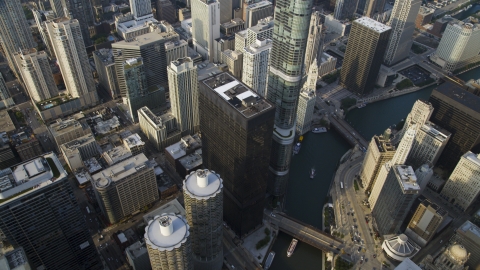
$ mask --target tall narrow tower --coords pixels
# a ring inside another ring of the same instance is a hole
[[[223,251],[222,247],[223,227],[223,181],[218,174],[213,171],[205,170],[200,169],[186,176],[183,187],[186,214],[187,220],[192,226],[190,231],[193,247],[192,247],[195,269],[221,269],[223,261]]]
[[[323,38],[321,19],[320,11],[316,11],[312,13],[311,17],[309,30],[306,50],[305,53],[305,63],[304,67],[305,71],[305,74],[308,74],[311,65],[315,59],[319,59],[322,57],[318,57],[322,54]]]
[[[214,40],[220,37],[220,3],[216,0],[191,0],[192,20],[192,36],[194,48],[204,59],[208,59],[213,63],[214,47]]]
[[[422,1],[420,0],[399,0],[395,2],[390,19],[387,25],[391,26],[392,31],[387,48],[384,59],[385,64],[389,66],[393,65],[408,57],[411,46],[413,41],[412,38],[415,27],[415,21],[419,11]]]
[[[267,98],[270,102],[274,103],[276,107],[274,132],[273,135],[270,168],[271,176],[269,182],[269,192],[275,196],[279,196],[285,193],[292,153],[295,131],[295,125],[297,106],[300,93],[304,60],[304,53],[306,48],[313,2],[312,0],[296,0],[292,1],[286,0],[277,0],[275,10],[275,22],[273,38],[272,53],[268,82]]]

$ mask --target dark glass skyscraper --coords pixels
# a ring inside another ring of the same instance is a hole
[[[238,235],[242,236],[258,226],[262,223],[268,175],[268,171],[275,110],[273,105],[264,99],[228,73],[222,73],[199,82],[199,100],[200,126],[202,138],[202,147],[203,165],[221,175],[224,181],[224,219]]]
[[[302,73],[313,3],[313,0],[277,0],[275,8],[275,20],[271,60],[266,98],[276,106],[274,134],[272,144],[272,153],[270,161],[270,173],[269,190],[274,196],[279,196],[285,193],[286,186],[292,154],[292,150],[295,133],[295,124],[297,107],[302,81]]]

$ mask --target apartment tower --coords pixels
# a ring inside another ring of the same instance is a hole
[[[373,91],[387,45],[391,31],[390,27],[367,17],[363,17],[353,21],[348,43],[346,49],[343,65],[341,70],[339,83],[345,87],[350,91],[362,96],[367,94]]]
[[[192,20],[192,36],[194,49],[205,59],[213,61],[214,51],[214,40],[220,37],[220,16],[221,18],[220,3],[216,0],[191,0]]]
[[[257,40],[252,44],[244,49],[243,55],[243,59],[242,82],[263,97],[266,97],[266,92],[268,76],[268,69],[270,61],[270,54],[272,46],[272,42],[269,38],[268,40],[263,39]]]
[[[222,244],[223,232],[223,181],[217,173],[206,169],[200,169],[189,173],[183,182],[183,189],[186,215],[188,223],[192,226],[190,231],[191,235],[192,247],[195,269],[221,269],[223,262],[223,248]]]
[[[65,18],[74,19],[78,20],[80,26],[83,39],[84,43],[84,46],[89,46],[93,44],[90,38],[90,31],[94,26],[95,21],[93,12],[92,3],[90,0],[50,0],[51,6],[56,15],[55,19],[56,18]]]
[[[304,59],[304,53],[307,45],[308,33],[313,4],[313,0],[301,1],[277,0],[275,8],[275,21],[271,59],[268,81],[267,98],[271,103],[275,105],[275,123],[269,171],[270,172],[269,189],[269,194],[276,196],[280,196],[285,194],[289,174],[289,170],[292,154],[295,132],[295,124],[298,100],[302,86],[302,79]]]

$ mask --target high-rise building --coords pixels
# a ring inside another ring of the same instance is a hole
[[[51,47],[51,42],[49,39],[48,35],[44,21],[48,20],[46,17],[51,14],[55,14],[51,11],[47,12],[48,11],[44,11],[33,9],[32,10],[32,11],[36,25],[43,43],[44,43],[45,47],[45,51],[50,55],[54,55],[53,51]]]
[[[58,89],[55,83],[48,58],[48,55],[43,51],[37,52],[37,50],[33,48],[15,54],[13,57],[18,67],[24,83],[30,96],[34,102],[38,102],[58,96]]]
[[[220,22],[221,24],[229,22],[232,20],[233,9],[232,6],[232,0],[218,0],[220,7]]]
[[[297,115],[296,126],[296,130],[297,134],[302,135],[310,131],[311,127],[313,114],[316,101],[316,97],[315,90],[307,88],[304,88],[300,93],[298,104]]]
[[[3,77],[4,76],[0,76],[0,107],[4,108],[6,107],[7,108],[15,104],[12,98],[8,89],[5,81]]]
[[[430,241],[435,234],[437,230],[448,213],[443,209],[437,205],[433,203],[428,200],[423,200],[420,204],[416,210],[406,229],[405,233],[409,238],[422,247],[425,246],[428,241]]]
[[[381,169],[385,164],[388,161],[392,159],[395,153],[395,147],[391,144],[390,140],[385,138],[382,136],[373,136],[371,141],[368,147],[367,152],[364,159],[360,173],[360,177],[362,184],[366,191],[370,191],[373,187]]]
[[[441,166],[449,171],[453,171],[461,156],[469,151],[480,152],[480,112],[478,108],[480,101],[480,97],[473,94],[455,85],[448,83],[444,83],[435,89],[430,96],[429,101],[435,109],[430,117],[430,121],[451,132],[451,136],[443,152],[438,161],[437,165]]]
[[[242,236],[259,226],[262,222],[268,174],[268,163],[271,147],[271,136],[273,132],[274,106],[253,91],[237,80],[229,73],[224,72],[199,81],[199,100],[200,124],[202,135],[202,149],[203,163],[205,167],[214,170],[224,178],[224,219],[238,235]]]
[[[63,144],[71,141],[83,136],[87,135],[92,134],[91,130],[89,126],[86,122],[82,121],[78,121],[72,118],[73,119],[58,120],[54,123],[49,126],[49,130],[58,148]]]
[[[463,155],[450,176],[441,192],[441,196],[459,208],[465,211],[477,198],[480,192],[480,186],[477,184],[480,180],[480,155],[476,155],[469,151]]]
[[[168,67],[170,101],[172,113],[177,120],[178,126],[183,135],[190,135],[198,131],[199,126],[198,97],[198,82],[197,67],[193,65],[193,61],[189,57],[185,57],[172,62]]]
[[[60,18],[47,22],[47,29],[64,81],[68,92],[75,98],[85,96],[90,92],[96,93],[96,88],[84,43],[83,43],[81,27],[79,21],[75,19]],[[95,93],[96,100],[91,100],[91,104],[98,103],[98,97]]]
[[[15,145],[15,149],[22,161],[26,161],[40,155],[44,152],[39,142],[34,136],[28,137],[24,136],[26,137],[21,137],[21,143]]]
[[[116,75],[115,63],[113,55],[113,49],[103,48],[93,52],[93,57],[100,84],[109,92],[112,98],[116,98],[120,96],[120,92]]]
[[[155,31],[136,37],[138,38],[117,42],[112,44],[112,49],[114,50],[114,54],[117,77],[121,96],[125,97],[127,93],[126,78],[125,80],[123,66],[127,59],[142,57],[145,68],[145,72],[148,86],[157,86],[168,88],[167,65],[168,67],[165,44],[170,41],[174,42],[179,40],[179,35],[173,31],[173,28],[160,25]]]
[[[171,24],[173,24],[177,22],[176,14],[177,14],[175,6],[173,5],[171,1],[167,0],[157,0],[156,3],[156,10],[157,20],[162,21],[160,20],[164,20]]]
[[[321,18],[321,14],[318,10],[312,13],[311,17],[308,37],[307,41],[307,45],[305,53],[305,65],[304,63],[305,74],[308,74],[310,66],[311,66],[314,60],[320,59],[322,54],[323,40],[324,30],[322,31],[323,28]]]
[[[50,5],[52,9],[52,10],[55,14],[55,18],[67,17],[68,16],[68,12],[66,9],[66,1],[69,1],[67,0],[50,0]]]
[[[167,59],[167,67],[170,66],[171,62],[181,58],[183,58],[187,57],[188,53],[188,42],[182,39],[181,40],[175,41],[166,42],[165,45],[165,52]]]
[[[433,17],[433,15],[435,11],[435,9],[426,7],[427,6],[421,6],[419,10],[419,12],[416,18],[415,25],[416,28],[420,29],[424,29],[423,26],[430,23]]]
[[[226,64],[230,73],[235,76],[238,80],[241,80],[242,76],[243,62],[243,53],[241,53],[245,50],[238,51],[226,50],[222,52],[222,62]]]
[[[257,25],[254,26],[246,29],[247,40],[244,47],[248,47],[249,45],[255,43],[257,39],[258,40],[265,39],[269,39],[271,40],[273,36],[274,20],[272,16],[269,16],[269,17],[262,19],[258,21]]]
[[[362,2],[366,3],[363,6],[363,13],[360,13],[367,17],[373,18],[375,14],[383,13],[385,8],[386,0],[369,0],[363,1],[359,0],[359,6],[361,2]]]
[[[139,210],[143,207],[158,200],[159,196],[154,168],[143,153],[125,160],[110,167],[96,174],[92,175],[94,189],[97,200],[104,215],[112,225],[123,218]]]
[[[372,195],[377,198],[376,204],[372,208],[372,215],[375,220],[378,231],[383,235],[397,233],[400,229],[400,227],[409,211],[417,195],[420,191],[414,171],[411,166],[399,165],[392,165],[384,182],[377,181],[372,191]]]
[[[430,59],[447,71],[453,71],[470,63],[470,60],[478,61],[478,55],[480,52],[480,47],[475,45],[480,43],[480,24],[473,19],[466,21],[460,21],[454,19],[448,23],[435,53]]]
[[[212,171],[200,169],[187,175],[183,183],[183,190],[185,205],[186,217],[188,222],[192,226],[190,230],[191,234],[192,247],[195,269],[221,269],[223,262],[223,248],[222,244],[223,230],[223,181],[218,174]]]
[[[28,261],[28,257],[27,257],[23,248],[22,247],[18,247],[13,250],[11,250],[5,253],[6,254],[1,253],[0,256],[0,266],[1,266],[3,270],[9,270],[26,269],[24,270],[32,269]]]
[[[463,254],[467,253],[468,250],[468,256],[463,256],[463,260],[470,269],[476,269],[480,263],[480,228],[471,222],[467,220],[457,229],[454,235],[451,240],[452,243],[456,243],[464,247],[465,252]]]
[[[417,178],[417,183],[419,186],[421,190],[419,196],[424,191],[430,181],[431,177],[433,176],[433,172],[432,168],[430,164],[424,164],[419,167],[419,168],[415,170],[415,174]]]
[[[416,125],[416,131],[422,127],[430,118],[434,110],[433,106],[430,102],[419,99],[414,104],[404,123],[403,128],[395,135],[394,142],[399,143],[402,138],[404,133],[414,125]]]
[[[146,243],[141,241],[137,241],[125,249],[125,254],[128,262],[133,269],[134,270],[151,270],[151,266],[149,256],[148,257],[148,252],[146,247]]]
[[[129,0],[131,11],[131,12],[136,19],[139,19],[145,16],[153,16],[152,11],[151,5],[151,1],[147,0]]]
[[[215,0],[191,0],[192,20],[192,36],[194,49],[205,59],[212,61],[214,52],[214,40],[220,37],[220,25],[221,9],[219,1]]]
[[[415,21],[422,2],[421,0],[405,0],[403,1],[395,1],[389,22],[387,23],[392,29],[384,59],[384,61],[387,66],[391,66],[407,58],[409,55],[413,40],[413,35],[415,28]]]
[[[412,166],[415,170],[424,164],[429,164],[434,167],[438,160],[450,137],[451,133],[442,129],[435,125],[430,122],[423,125],[417,130],[415,138],[406,163]]]
[[[247,44],[248,40],[248,34],[247,30],[243,30],[236,33],[235,34],[235,50],[243,52],[244,48],[248,46]]]
[[[244,83],[253,90],[257,92],[260,96],[264,97],[266,96],[266,92],[268,76],[268,69],[270,61],[270,55],[272,44],[272,40],[259,39],[254,43],[244,49],[243,58],[242,82]]]
[[[164,114],[160,116],[155,115],[148,107],[143,107],[138,110],[138,115],[140,127],[142,131],[147,137],[150,142],[155,146],[158,151],[163,151],[165,147],[177,141],[181,138],[181,134],[179,130],[178,132],[176,119],[171,113]]]
[[[355,13],[357,8],[358,0],[337,0],[335,6],[334,14],[334,18],[339,21],[353,18],[354,13]]]
[[[79,22],[85,47],[92,45],[92,40],[89,38],[94,35],[94,29],[95,17],[93,11],[92,4],[90,0],[65,0],[66,6],[66,12],[65,16],[66,16],[70,19],[75,19]]]
[[[391,31],[390,27],[367,17],[363,17],[353,21],[348,43],[346,49],[344,60],[340,74],[340,78],[339,83],[345,87],[350,91],[358,94],[362,96],[373,91],[387,45]]]
[[[0,25],[1,45],[5,56],[8,62],[10,68],[17,76],[20,76],[13,57],[14,53],[19,51],[36,47],[29,27],[20,1],[1,0],[0,3]]]
[[[55,154],[48,153],[28,161],[0,171],[0,181],[2,185],[0,211],[0,229],[5,235],[7,241],[15,247],[23,247],[28,258],[32,269],[103,269],[94,244],[87,227],[82,213],[76,201],[66,172]],[[26,230],[24,226],[35,229]]]
[[[267,95],[267,99],[276,106],[274,134],[272,142],[272,154],[270,160],[270,175],[269,186],[270,194],[277,196],[285,195],[289,174],[289,170],[292,154],[295,131],[295,124],[298,100],[302,86],[302,79],[304,59],[304,54],[307,43],[310,20],[310,16],[312,11],[313,1],[309,0],[292,2],[287,0],[276,1],[275,12],[275,23],[268,81]],[[295,47],[290,45],[295,43]]]
[[[255,2],[247,5],[245,10],[244,12],[245,16],[244,20],[247,28],[253,27],[253,26],[257,25],[258,21],[262,19],[266,18],[272,15],[273,13],[273,6],[272,2],[265,0],[257,2]]]
[[[185,218],[180,215],[177,215],[173,214],[163,214],[160,216],[155,216],[154,219],[149,221],[147,226],[145,229],[145,239],[152,270],[192,270],[194,266],[193,261],[190,232],[190,227]]]
[[[12,148],[9,143],[9,139],[6,131],[2,132],[0,132],[0,169],[4,169],[17,163],[19,162],[13,152]],[[5,117],[9,117],[7,113]]]

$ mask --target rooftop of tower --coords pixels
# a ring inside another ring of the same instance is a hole
[[[432,93],[432,96],[435,96],[439,94],[443,95],[456,102],[457,102],[471,110],[471,115],[476,117],[480,116],[479,111],[480,113],[480,97],[468,91],[463,88],[451,83],[447,82],[437,87]]]
[[[387,31],[391,29],[391,27],[381,23],[368,17],[363,17],[353,21],[355,22],[362,25],[367,27],[379,33],[382,33]]]
[[[417,182],[417,178],[413,169],[411,166],[401,165],[394,165],[393,168],[398,181],[404,191],[404,193],[417,193],[420,191],[420,187]]]
[[[187,239],[189,235],[189,226],[186,220],[182,216],[171,213],[172,214],[162,214],[161,216],[157,216],[152,220],[150,221],[145,229],[145,235],[144,235],[146,243],[153,249],[156,249],[160,251],[171,251],[175,249],[180,247]]]
[[[224,72],[203,80],[199,83],[206,86],[220,96],[234,108],[243,116],[246,118],[250,118],[258,114],[273,108],[271,104],[263,98],[227,72]]]
[[[183,188],[187,194],[191,197],[201,200],[210,198],[215,196],[221,192],[223,186],[222,182],[223,182],[219,175],[212,171],[200,169],[192,172],[185,177]]]

